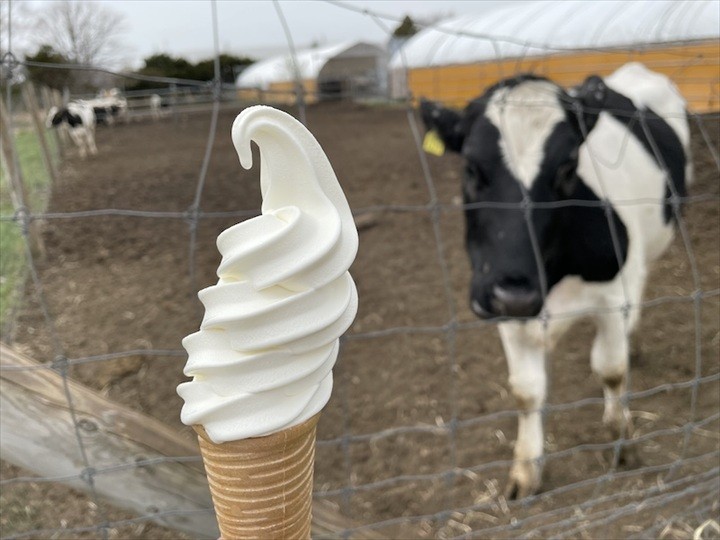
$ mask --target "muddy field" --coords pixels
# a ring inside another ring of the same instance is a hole
[[[718,451],[718,381],[645,393],[631,402],[636,428],[638,461],[608,477],[613,452],[589,446],[609,441],[602,428],[600,398],[602,393],[588,366],[593,327],[582,323],[565,338],[552,358],[549,404],[554,405],[588,401],[547,411],[545,496],[508,506],[502,496],[516,430],[513,413],[482,416],[514,409],[499,339],[492,324],[479,325],[467,306],[468,265],[462,244],[462,215],[458,208],[460,160],[453,156],[427,158],[442,210],[438,215],[441,243],[439,251],[430,211],[422,207],[431,200],[406,113],[403,109],[338,104],[310,107],[307,122],[329,156],[354,211],[374,214],[375,225],[360,232],[360,252],[351,271],[359,287],[360,309],[335,370],[336,390],[320,422],[315,489],[337,503],[342,512],[360,524],[452,511],[422,519],[392,522],[376,528],[382,535],[412,537],[452,536],[493,527],[479,537],[517,536],[535,529],[540,537],[594,523],[585,535],[609,538],[631,536],[677,514],[678,518],[666,538],[699,526],[709,513],[687,513],[698,497],[680,493],[689,483],[673,483],[717,466],[717,455],[688,463],[681,459]],[[200,315],[188,272],[190,228],[186,220],[154,217],[99,216],[46,221],[42,230],[49,257],[38,269],[57,331],[69,359],[135,349],[180,349],[180,339],[198,327]],[[699,327],[691,294],[697,289],[716,292],[720,286],[718,171],[698,130],[694,134],[697,181],[690,194],[711,196],[686,207],[687,227],[701,283],[694,283],[688,251],[679,237],[652,273],[645,298],[652,303],[645,310],[634,344],[631,388],[634,393],[719,372],[719,296],[698,296]],[[49,212],[109,209],[185,212],[193,202],[208,135],[210,113],[165,118],[162,122],[121,125],[98,130],[99,155],[82,162],[74,157],[65,162],[62,185],[52,195]],[[181,402],[175,393],[185,359],[181,357],[136,357],[72,367],[71,376],[123,404],[149,414],[193,436],[179,421]],[[2,490],[2,534],[8,536],[35,528],[73,528],[98,522],[99,510],[84,497],[58,485],[12,484]],[[222,112],[200,205],[203,212],[254,210],[260,206],[258,170],[244,171],[228,137],[237,108]],[[41,361],[52,360],[53,348],[37,303],[29,294],[12,336],[19,347]],[[237,219],[214,217],[200,220],[196,254],[197,288],[213,284],[219,257],[214,244],[217,234]],[[148,524],[114,529],[117,538],[178,538],[178,534]],[[663,481],[669,486],[666,499],[637,498],[638,493]],[[717,119],[703,120],[715,147],[719,143]],[[564,491],[560,487],[598,476],[604,481]],[[436,429],[363,436],[407,426]],[[28,473],[4,463],[2,479]],[[460,323],[452,333],[443,329],[455,312]],[[708,417],[712,420],[687,431],[673,430]],[[126,517],[122,512],[105,508],[110,520]],[[444,282],[439,252],[447,265],[449,284]],[[660,466],[678,463],[671,478]],[[623,516],[604,525],[602,520],[625,511]],[[660,467],[642,474],[631,474],[647,467]],[[557,524],[574,516],[573,525]],[[374,331],[405,329],[377,335]]]

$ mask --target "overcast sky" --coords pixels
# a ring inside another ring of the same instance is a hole
[[[166,53],[187,58],[194,61],[213,56],[212,9],[210,0],[101,0],[102,4],[123,15],[125,32],[119,37],[126,48],[122,55],[124,66],[136,68],[142,66],[142,59],[155,53]],[[314,44],[331,44],[346,40],[363,40],[383,44],[389,36],[371,17],[321,0],[280,0],[280,4],[297,48]],[[287,43],[279,17],[272,0],[217,0],[220,51],[224,53],[261,58],[286,49]],[[405,15],[420,19],[480,12],[504,3],[498,0],[343,0],[336,3],[401,18]],[[25,1],[35,9],[42,9],[50,0]],[[399,24],[386,18],[382,23],[393,29]]]
[[[120,1],[116,0],[102,0],[109,6],[125,15],[129,40],[138,59],[161,51],[195,58],[212,56],[213,45],[211,1],[207,0],[161,1],[151,0]],[[387,34],[371,17],[319,0],[280,0],[280,5],[297,47],[307,46],[314,42],[330,44],[345,40],[387,41]],[[221,52],[262,56],[269,49],[286,47],[287,43],[276,8],[271,0],[218,0],[216,4],[219,24],[219,43]],[[414,18],[432,17],[481,11],[501,3],[496,1],[437,0],[409,0],[393,1],[371,0],[350,0],[339,3],[400,18],[407,14]],[[390,19],[382,22],[393,29],[398,25]]]

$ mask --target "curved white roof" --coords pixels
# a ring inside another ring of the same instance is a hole
[[[449,19],[421,31],[408,41],[402,49],[392,56],[390,68],[410,68],[469,63],[496,59],[543,55],[567,50],[611,47],[716,38],[720,35],[720,0],[675,0],[603,1],[565,0],[552,2],[538,1],[501,7],[478,14]]]
[[[344,54],[351,56],[358,54],[378,54],[382,52],[380,48],[369,44],[354,42],[344,42],[338,44],[308,49],[296,50],[296,57],[297,66],[302,79],[315,79],[328,61]],[[295,79],[295,69],[293,63],[292,55],[288,52],[253,64],[244,70],[236,79],[236,87],[243,88],[255,88],[268,89],[270,83],[276,82],[291,81]]]

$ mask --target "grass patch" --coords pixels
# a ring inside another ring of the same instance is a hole
[[[0,328],[5,328],[14,307],[19,300],[20,286],[26,273],[26,261],[24,241],[19,226],[13,221],[2,219],[0,223]],[[42,212],[46,209],[50,192],[50,177],[43,160],[40,143],[34,130],[17,130],[15,137],[15,144],[28,198],[25,203],[31,212]],[[10,183],[5,171],[0,169],[0,215],[4,218],[13,216],[15,211],[12,203]],[[57,155],[56,142],[53,137],[46,137],[54,160]]]

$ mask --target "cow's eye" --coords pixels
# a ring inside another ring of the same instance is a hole
[[[558,166],[555,184],[556,189],[563,197],[570,197],[574,191],[577,179],[576,169],[577,167],[577,160],[572,159]]]
[[[473,182],[478,188],[482,188],[486,184],[485,177],[480,167],[476,164],[471,162],[467,162],[465,166],[465,171],[466,179]]]
[[[463,186],[465,197],[467,201],[476,201],[479,193],[486,185],[485,177],[480,168],[475,163],[467,162],[465,166]]]

